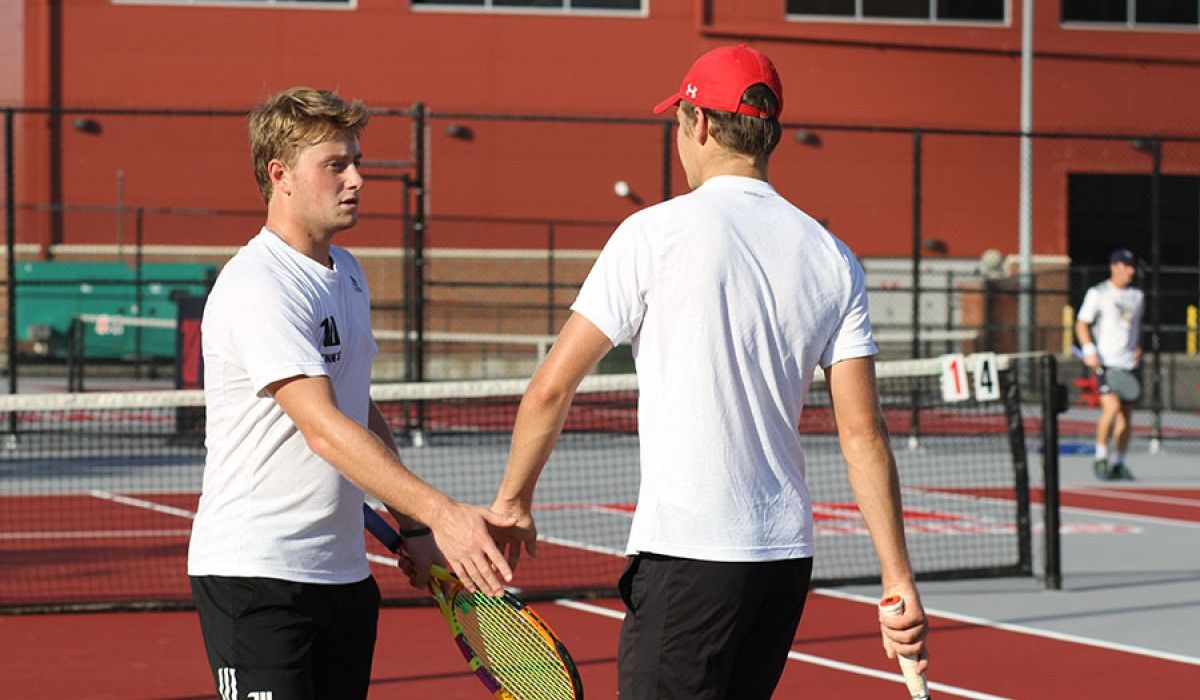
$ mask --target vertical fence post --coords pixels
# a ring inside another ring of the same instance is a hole
[[[425,381],[424,353],[425,299],[425,215],[426,208],[425,157],[426,110],[423,103],[417,102],[413,108],[413,145],[415,180],[415,204],[413,213],[412,234],[413,288],[415,293],[413,318],[415,338],[413,380],[418,382]]]
[[[547,318],[546,333],[550,335],[554,334],[556,330],[555,323],[555,284],[556,280],[555,269],[555,227],[554,222],[547,222],[547,283],[546,288]]]
[[[135,268],[134,305],[132,316],[139,318],[143,316],[144,295],[143,291],[144,279],[144,208],[140,206],[135,209]],[[141,378],[143,357],[143,341],[142,326],[135,321],[133,329],[134,335],[134,365],[135,377]]]
[[[919,129],[912,132],[912,256],[911,287],[911,339],[910,354],[913,359],[920,357],[920,308],[921,262],[921,230],[922,166],[921,162],[922,148],[922,135]],[[910,449],[915,449],[918,444],[920,432],[920,392],[915,380],[910,391],[910,425],[908,445]]]
[[[1153,270],[1152,303],[1153,328],[1151,338],[1151,346],[1154,354],[1153,367],[1153,398],[1151,436],[1149,450],[1153,455],[1161,451],[1163,395],[1162,391],[1161,336],[1162,325],[1161,306],[1161,208],[1160,204],[1162,140],[1156,138],[1150,142],[1152,161],[1151,196],[1151,262]]]
[[[426,184],[424,180],[426,172],[425,137],[427,114],[424,103],[418,102],[413,105],[412,142],[415,199],[412,214],[412,268],[412,327],[409,332],[413,334],[412,357],[412,381],[421,382],[425,381],[425,262]],[[414,421],[409,427],[409,435],[414,447],[423,447],[425,443],[424,429],[426,413],[426,402],[418,401]]]
[[[1061,410],[1065,409],[1065,388],[1060,385],[1057,379],[1057,360],[1053,354],[1047,353],[1041,357],[1042,393],[1042,429],[1044,534],[1045,540],[1044,587],[1051,590],[1061,590],[1061,547],[1059,505],[1059,450],[1058,417]]]
[[[4,111],[4,133],[5,149],[4,153],[5,185],[6,255],[7,309],[7,354],[9,394],[17,394],[17,352],[16,335],[17,331],[16,306],[17,285],[15,279],[15,240],[16,232],[15,209],[14,124],[14,110],[10,108]],[[9,413],[9,426],[10,434],[16,436],[16,413]]]
[[[415,381],[415,361],[414,312],[417,294],[414,289],[414,252],[412,218],[411,216],[412,204],[413,175],[406,173],[401,176],[402,188],[401,216],[402,222],[402,247],[404,254],[404,295],[403,302],[404,322],[403,326],[404,336],[403,342],[405,355],[404,374],[405,381]]]
[[[954,278],[955,276],[953,268],[947,268],[945,280],[945,329],[946,333],[945,348],[945,353],[950,353],[954,351],[954,342],[952,339],[952,333],[954,325]]]

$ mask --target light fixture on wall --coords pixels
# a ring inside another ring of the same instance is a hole
[[[800,144],[812,147],[820,147],[822,143],[820,135],[812,131],[801,129],[794,132],[794,140]]]
[[[73,120],[73,128],[77,131],[90,134],[100,134],[102,131],[102,127],[99,121],[95,119],[87,117],[78,117]]]
[[[944,240],[935,238],[923,239],[921,245],[926,252],[938,254],[946,254],[948,251],[948,247]]]
[[[626,180],[617,180],[613,186],[613,193],[620,198],[627,199],[640,206],[644,202],[631,188],[629,184]]]
[[[469,126],[453,123],[446,126],[446,133],[449,137],[466,141],[472,141],[475,133]]]

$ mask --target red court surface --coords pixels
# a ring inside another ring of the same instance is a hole
[[[166,700],[216,697],[193,612],[134,613],[0,615],[0,698]],[[1111,698],[1186,697],[1200,685],[1200,659],[1156,653],[1090,639],[1001,626],[945,611],[931,610],[931,683],[936,697],[1000,698]],[[776,697],[905,698],[894,663],[881,653],[873,602],[834,592],[814,591]],[[432,607],[384,609],[370,698],[488,698],[454,649],[439,615]],[[541,602],[535,606],[573,651],[590,699],[616,696],[616,642],[620,604],[612,599],[571,604]],[[1200,521],[1200,489],[1145,486],[1136,483],[1075,485],[1062,491],[1063,506],[1096,514],[1193,524]],[[397,572],[376,568],[383,586],[396,585]],[[0,561],[12,563],[20,548],[0,548]],[[97,532],[118,523],[96,522]],[[167,516],[161,526],[180,526]],[[171,506],[186,508],[189,504],[182,498]],[[53,529],[52,521],[38,526]]]
[[[0,683],[6,699],[170,699],[215,698],[193,612],[0,616]],[[1200,666],[977,625],[933,615],[933,661],[929,677],[938,697],[1147,698],[1149,678],[1158,689],[1200,688]],[[881,653],[872,605],[814,592],[794,648],[797,658],[789,662],[775,697],[904,698],[902,685],[891,679],[895,666]],[[448,698],[479,699],[488,697],[451,646],[438,613],[433,608],[389,608],[383,614],[370,698]],[[537,608],[570,647],[579,666],[588,698],[611,698],[616,696],[615,643],[619,622],[611,617],[547,602]],[[620,603],[604,599],[590,604],[602,610],[617,610]]]

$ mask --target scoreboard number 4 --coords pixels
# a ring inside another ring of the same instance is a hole
[[[980,402],[1000,400],[1000,385],[997,366],[996,353],[986,352],[988,353],[978,353],[971,356],[974,374],[974,392],[976,400]]]

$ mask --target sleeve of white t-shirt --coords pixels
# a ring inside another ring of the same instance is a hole
[[[820,364],[824,369],[841,360],[875,355],[878,350],[872,336],[864,271],[861,265],[853,255],[844,250],[843,255],[847,257],[850,279],[850,291],[848,303],[840,321],[821,355]]]
[[[1089,288],[1086,293],[1077,315],[1077,319],[1089,325],[1095,322],[1097,314],[1099,310],[1099,297],[1094,288]]]
[[[243,278],[239,298],[246,300],[231,316],[230,342],[237,359],[250,378],[255,393],[261,394],[268,385],[279,380],[297,376],[323,376],[328,374],[318,343],[320,323],[316,309],[300,294],[272,282],[265,275],[254,279]]]
[[[651,252],[639,226],[627,219],[617,229],[602,250],[570,309],[585,317],[604,333],[615,346],[632,337],[640,328],[646,309],[645,296],[652,273]]]

